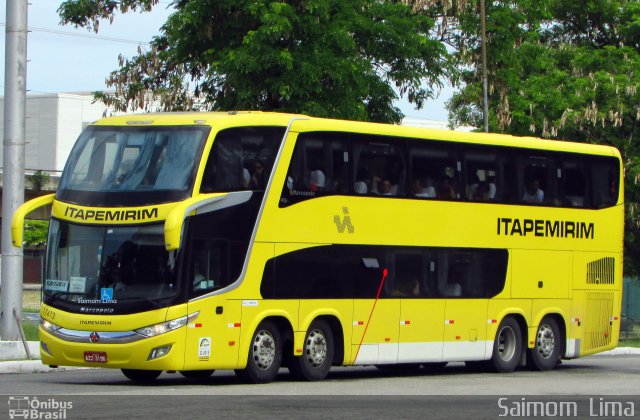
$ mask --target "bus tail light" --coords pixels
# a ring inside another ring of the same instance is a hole
[[[140,328],[135,330],[135,332],[146,337],[151,337],[166,333],[187,325],[187,323],[194,321],[199,315],[199,311],[192,314],[183,317],[157,324]]]

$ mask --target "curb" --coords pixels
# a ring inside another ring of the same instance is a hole
[[[38,373],[45,373],[57,371],[87,369],[94,369],[87,367],[67,367],[67,366],[56,368],[52,368],[47,365],[43,365],[40,360],[25,360],[21,361],[6,361],[0,362],[0,374],[15,374]]]

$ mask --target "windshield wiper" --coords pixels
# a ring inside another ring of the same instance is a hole
[[[45,297],[44,299],[45,303],[52,301],[59,300],[63,300],[61,299],[63,296],[67,296],[76,294],[78,293],[74,293],[66,291],[57,291],[52,294],[48,295],[45,291]]]

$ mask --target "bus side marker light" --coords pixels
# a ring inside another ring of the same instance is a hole
[[[445,325],[450,325],[455,323],[455,321],[453,320],[445,320],[444,323],[445,321]]]
[[[488,319],[488,324],[497,324],[497,320],[495,319],[490,319],[489,321]]]
[[[410,325],[410,320],[402,320],[404,321],[400,321],[400,325]]]
[[[298,348],[297,350],[296,348],[296,353],[300,354],[304,351],[302,349]]]
[[[355,326],[360,326],[364,325],[364,322],[362,321],[354,321],[353,324]]]
[[[230,323],[228,324],[228,328],[239,328],[241,325],[241,323],[237,322],[239,323]]]
[[[461,335],[460,337],[459,335],[455,337],[457,339],[455,340],[460,340],[461,339]]]
[[[229,341],[229,346],[234,346],[235,345],[235,341]]]
[[[385,341],[388,342],[392,341],[391,340],[391,338],[389,337],[385,337]]]

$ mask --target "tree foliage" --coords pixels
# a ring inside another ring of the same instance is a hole
[[[159,103],[158,110],[188,110],[198,108],[213,110],[264,110],[303,113],[316,116],[391,122],[399,122],[403,114],[392,103],[397,97],[394,88],[420,108],[453,70],[446,48],[431,33],[433,21],[430,17],[415,13],[404,3],[375,0],[183,0],[174,2],[175,11],[152,41],[150,51],[140,51],[136,57],[120,59],[120,69],[111,73],[107,80],[107,86],[115,88],[115,95],[97,93],[98,98],[119,110],[138,108],[148,109]],[[97,30],[100,19],[112,19],[117,11],[149,9],[157,0],[66,0],[58,9],[62,22]]]
[[[490,130],[522,135],[534,135],[552,139],[560,138],[583,142],[613,145],[621,151],[625,162],[626,188],[625,267],[628,274],[640,274],[640,224],[638,203],[640,198],[640,126],[640,2],[625,0],[590,0],[586,2],[574,0],[527,0],[487,1],[487,37],[489,85]],[[458,14],[456,31],[448,36],[454,43],[463,86],[448,103],[451,123],[482,126],[482,94],[478,2],[468,2],[467,7]]]
[[[42,246],[46,245],[48,232],[49,222],[46,220],[26,220],[24,228],[24,238],[23,245],[33,247]]]

